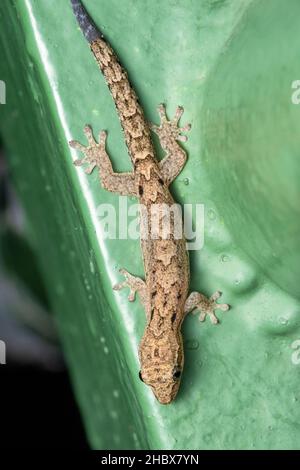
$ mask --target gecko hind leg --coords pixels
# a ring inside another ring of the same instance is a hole
[[[115,290],[120,290],[126,287],[130,287],[130,291],[128,296],[128,300],[132,303],[135,299],[136,293],[137,291],[139,295],[143,304],[145,304],[146,300],[146,285],[145,281],[138,277],[132,275],[127,271],[124,269],[120,269],[120,273],[124,275],[125,279],[125,280],[117,284],[112,288]]]
[[[212,323],[216,325],[219,321],[217,317],[214,312],[217,308],[223,311],[229,310],[230,306],[227,304],[221,304],[217,303],[217,299],[222,295],[220,291],[216,291],[213,295],[208,298],[202,294],[198,292],[192,292],[187,299],[185,305],[184,309],[184,313],[187,314],[191,311],[194,315],[198,309],[200,312],[199,320],[203,322],[208,315]]]
[[[181,171],[186,161],[187,156],[185,151],[180,147],[177,141],[186,142],[188,137],[182,134],[182,132],[186,132],[191,129],[191,125],[188,124],[183,127],[179,127],[178,123],[184,111],[182,107],[178,106],[173,119],[168,120],[165,107],[162,103],[157,107],[161,122],[160,127],[154,124],[150,124],[150,128],[158,135],[161,145],[166,154],[166,155],[159,163],[163,179],[169,185]]]
[[[84,132],[88,141],[88,146],[85,146],[74,140],[69,142],[69,145],[73,148],[80,151],[84,154],[84,158],[73,161],[76,166],[80,166],[87,163],[89,164],[85,171],[87,174],[91,174],[95,167],[98,167],[102,186],[107,190],[113,192],[117,192],[123,195],[137,195],[134,173],[121,173],[119,174],[114,172],[112,166],[110,159],[106,151],[106,142],[107,134],[105,131],[101,131],[99,135],[99,143],[97,143],[94,137],[90,126],[86,125],[84,129]]]

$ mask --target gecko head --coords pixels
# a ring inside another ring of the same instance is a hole
[[[168,404],[174,400],[179,389],[184,360],[181,334],[177,330],[169,329],[165,330],[165,334],[158,335],[153,332],[154,327],[151,324],[146,330],[140,345],[139,353],[141,366],[140,378],[146,385],[150,386],[157,400],[162,404]]]
[[[148,366],[142,369],[139,374],[140,379],[146,384],[150,386],[157,400],[162,404],[168,404],[173,401],[177,394],[179,388],[181,376],[182,369],[180,365],[165,364],[156,365]]]

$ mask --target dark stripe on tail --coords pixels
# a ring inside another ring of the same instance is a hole
[[[81,29],[88,42],[91,43],[98,38],[103,38],[102,34],[96,26],[91,18],[88,14],[81,1],[79,0],[71,0],[72,8]]]

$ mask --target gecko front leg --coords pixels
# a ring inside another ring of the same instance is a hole
[[[149,319],[149,303],[147,295],[147,290],[145,281],[138,277],[132,275],[124,269],[120,269],[120,273],[124,275],[125,280],[119,283],[112,288],[115,290],[120,290],[128,286],[130,290],[128,297],[128,299],[131,303],[135,300],[136,292],[138,292],[141,302],[145,309],[147,320]]]
[[[197,292],[192,292],[187,299],[185,303],[184,309],[184,313],[187,314],[190,312],[197,313],[192,310],[199,310],[200,312],[199,320],[203,322],[208,314],[212,323],[216,325],[219,321],[214,312],[217,309],[221,309],[219,310],[226,311],[231,307],[227,304],[219,304],[215,301],[222,296],[220,291],[216,291],[212,296],[208,298],[202,294]]]
[[[188,138],[184,135],[182,135],[182,132],[186,132],[190,130],[191,126],[189,123],[183,127],[178,126],[179,121],[184,111],[182,107],[177,107],[174,118],[172,120],[168,120],[166,113],[165,106],[161,103],[158,107],[158,111],[161,121],[161,125],[150,124],[150,128],[158,135],[161,145],[166,154],[166,155],[159,163],[163,179],[169,185],[181,171],[186,161],[187,156],[185,151],[180,147],[177,141],[186,142]]]
[[[137,193],[134,174],[132,173],[121,173],[119,174],[114,172],[112,166],[110,159],[106,151],[106,142],[107,134],[105,131],[101,131],[99,135],[99,143],[97,143],[93,136],[92,130],[90,126],[86,125],[84,131],[88,141],[89,146],[85,146],[74,140],[69,142],[69,145],[73,148],[81,151],[85,155],[83,159],[78,159],[73,163],[78,166],[88,163],[89,167],[84,171],[88,174],[91,174],[95,167],[98,167],[100,179],[103,187],[105,189],[112,192],[116,192],[122,195],[132,195],[137,196]]]

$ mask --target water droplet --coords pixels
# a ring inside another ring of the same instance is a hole
[[[45,189],[47,192],[51,192],[52,191],[52,187],[49,185],[47,185],[46,184]]]
[[[280,317],[279,321],[281,325],[287,325],[288,323],[288,319],[284,318],[285,317]]]
[[[91,288],[89,284],[88,279],[84,277],[84,283],[87,291],[91,290]]]
[[[111,410],[110,413],[110,417],[111,415],[112,419],[117,419],[118,418],[118,414],[115,410]]]
[[[103,350],[105,354],[108,354],[109,352],[109,350],[107,346],[104,346]]]
[[[112,393],[114,398],[119,398],[120,395],[118,390],[116,388]]]
[[[213,209],[209,209],[208,212],[208,216],[210,220],[215,220],[217,216],[214,210]]]
[[[95,272],[95,267],[92,260],[91,259],[89,264],[90,266],[90,270],[93,275]]]
[[[190,350],[197,350],[199,347],[199,342],[197,340],[193,339],[189,340],[188,339],[185,343],[186,348]]]
[[[229,257],[227,255],[223,254],[221,257],[221,261],[224,262],[224,263],[229,261]]]
[[[87,315],[87,319],[90,330],[93,336],[97,338],[97,330],[96,326],[93,321],[93,320],[90,315]]]
[[[134,442],[135,440],[135,445],[138,445],[139,443],[138,437],[136,433],[134,431],[132,435]]]
[[[101,336],[103,337],[100,337],[100,341],[101,343],[105,343],[105,337]]]
[[[185,185],[189,185],[189,178],[185,178],[183,181]]]

